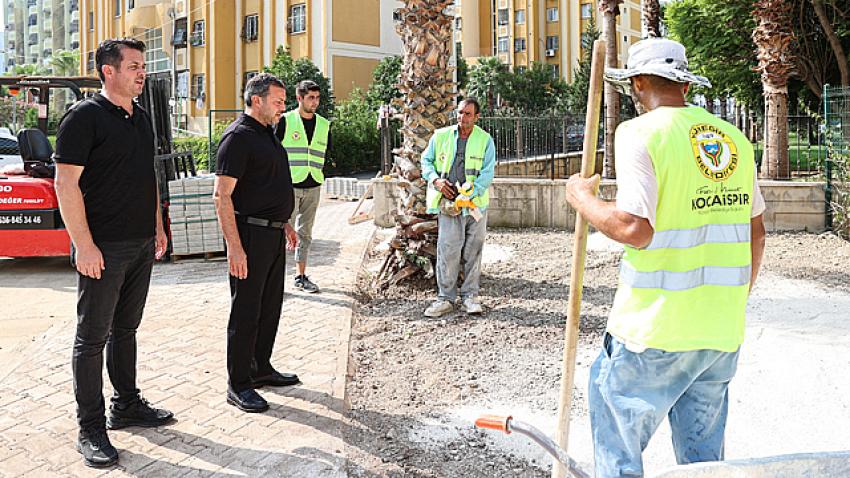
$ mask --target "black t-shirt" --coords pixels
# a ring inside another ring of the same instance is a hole
[[[217,153],[217,169],[216,174],[229,176],[238,179],[232,195],[235,210],[238,214],[276,221],[288,221],[294,206],[294,195],[286,151],[275,137],[272,128],[265,126],[250,116],[243,113],[228,127],[223,134]]]
[[[157,185],[154,164],[154,136],[149,115],[134,101],[132,115],[99,94],[84,100],[71,107],[61,121],[57,133],[54,160],[58,163],[84,166],[79,183],[84,200],[88,225],[95,243],[149,238],[155,235]]]
[[[308,143],[311,143],[317,122],[315,113],[314,116],[310,119],[301,118],[305,131]],[[309,174],[306,179],[293,185],[294,187],[303,189],[308,188],[317,187],[321,185]],[[282,117],[275,127],[275,135],[281,143],[285,137],[286,127],[286,119]],[[326,157],[329,157],[332,143],[331,140],[331,133],[329,130],[326,153]]]

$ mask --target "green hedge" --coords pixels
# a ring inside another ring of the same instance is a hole
[[[380,134],[377,128],[377,113],[367,100],[361,90],[355,88],[349,99],[337,105],[331,126],[332,136],[332,150],[330,154],[330,165],[326,165],[325,171],[328,176],[344,175],[362,171],[380,169]]]

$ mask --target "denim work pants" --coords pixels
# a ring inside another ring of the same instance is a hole
[[[108,374],[114,390],[112,402],[126,404],[138,399],[139,391],[136,386],[136,331],[140,323],[149,288],[155,248],[154,238],[109,242],[97,244],[103,256],[105,267],[99,280],[78,274],[77,326],[72,358],[73,380],[80,429],[87,432],[105,428],[105,406],[102,388],[103,353],[105,348]]]
[[[464,278],[460,293],[462,299],[478,296],[482,253],[487,228],[487,213],[485,209],[480,220],[476,221],[472,216],[464,215],[451,216],[444,214],[438,214],[438,221],[439,229],[437,247],[437,264],[436,273],[439,292],[437,297],[452,302],[457,298],[457,284],[460,267],[464,267]]]
[[[248,268],[247,278],[243,280],[229,275],[231,298],[231,310],[227,331],[227,365],[230,387],[237,392],[251,388],[251,377],[270,375],[274,370],[270,363],[281,314],[284,290],[285,248],[284,230],[239,223],[237,226],[243,248],[247,256]]]
[[[589,383],[589,404],[594,448],[596,477],[642,477],[644,473],[641,455],[651,437],[665,417],[669,418],[672,431],[672,440],[678,464],[722,460],[724,456],[724,436],[728,407],[728,386],[736,371],[738,352],[724,352],[713,350],[702,350],[682,352],[667,352],[650,348],[639,354],[628,350],[623,343],[606,333],[602,351],[591,367]]]

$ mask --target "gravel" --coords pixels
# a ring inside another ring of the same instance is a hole
[[[346,429],[351,476],[475,477],[496,476],[548,477],[551,460],[523,438],[474,429],[472,423],[479,413],[495,410],[533,418],[525,421],[550,428],[557,412],[573,235],[562,231],[490,229],[486,244],[480,296],[486,315],[474,318],[458,311],[439,319],[426,319],[421,313],[435,297],[435,284],[426,281],[402,283],[376,296],[369,284],[371,274],[381,265],[382,253],[369,254],[359,282],[359,303],[355,313],[351,345],[351,377],[346,389],[351,408]],[[850,291],[850,244],[830,234],[770,234],[764,270],[784,277],[813,280],[829,287]],[[577,363],[585,366],[595,358],[616,288],[620,253],[599,246],[587,256]],[[586,416],[585,386],[573,389],[572,418]]]

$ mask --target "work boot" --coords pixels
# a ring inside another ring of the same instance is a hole
[[[159,409],[152,407],[148,401],[141,397],[127,405],[121,405],[113,403],[110,408],[106,421],[107,428],[112,430],[124,428],[130,426],[151,427],[155,427],[167,424],[174,419],[173,413],[164,409]]]
[[[318,293],[320,290],[318,286],[314,283],[305,275],[297,275],[295,278],[295,288],[310,293]]]
[[[104,428],[86,432],[80,431],[76,447],[78,451],[82,454],[85,466],[100,468],[111,466],[117,463],[118,459],[118,452],[111,443]]]
[[[469,297],[465,299],[464,298],[463,303],[464,308],[468,314],[473,315],[479,315],[483,313],[483,308],[473,297]]]
[[[454,307],[452,303],[444,299],[437,299],[425,310],[424,314],[426,317],[435,318],[441,317],[443,315],[452,311]]]

